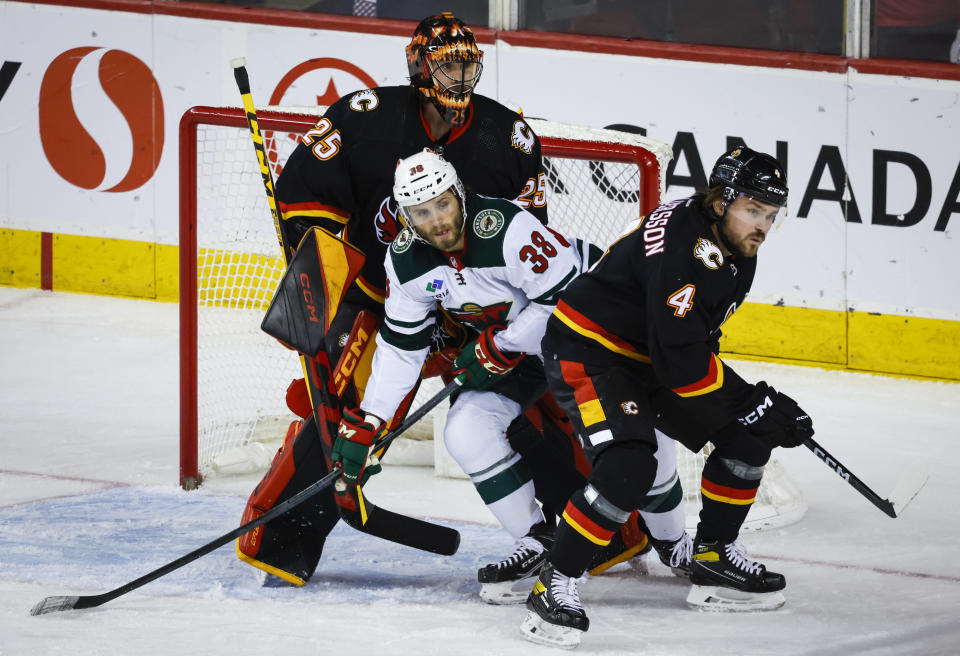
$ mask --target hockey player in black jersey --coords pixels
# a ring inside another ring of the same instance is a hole
[[[444,430],[444,447],[471,480],[493,516],[516,541],[515,552],[502,562],[483,567],[478,574],[481,598],[491,603],[523,603],[532,581],[520,583],[536,575],[553,540],[553,522],[536,503],[530,467],[507,439],[507,426],[543,396],[547,384],[539,354],[544,328],[563,288],[598,258],[601,249],[576,239],[569,241],[511,202],[465,192],[452,165],[427,148],[398,163],[394,190],[406,228],[393,242],[385,262],[389,292],[385,305],[386,315],[365,394],[359,409],[345,409],[333,450],[333,461],[342,465],[343,480],[354,485],[365,477],[368,453],[385,420],[392,415],[416,381],[428,352],[437,304],[468,331],[473,339],[454,360],[453,371],[462,387],[453,395]],[[548,506],[560,508],[587,481],[569,459],[558,459],[551,473],[561,493]],[[623,549],[611,543],[602,561],[621,556]],[[666,515],[683,524],[683,507],[675,507]],[[664,451],[674,446],[667,439]]]
[[[357,279],[347,291],[330,328],[325,350],[330,365],[339,362],[349,335],[363,310],[377,322],[383,317],[385,289],[384,255],[399,230],[396,202],[391,195],[396,162],[427,147],[439,152],[455,166],[465,185],[478,194],[513,200],[545,224],[547,217],[546,182],[538,138],[520,114],[472,91],[481,76],[483,56],[470,29],[448,12],[423,19],[405,50],[411,85],[358,90],[339,99],[304,136],[279,175],[275,191],[282,214],[281,228],[287,244],[298,245],[308,229],[318,226],[336,234],[363,252],[366,261]],[[339,518],[333,493],[324,493],[305,514],[268,523],[260,534],[249,534],[237,542],[237,554],[242,560],[297,586],[308,581],[319,561],[325,538]],[[274,465],[250,497],[243,519],[254,517],[327,472],[276,460]],[[540,433],[521,418],[511,430],[511,442],[530,460],[538,490],[553,483],[547,467],[536,465],[536,458],[547,458]],[[359,367],[333,411],[359,405],[370,369]],[[292,383],[286,399],[293,410],[306,419],[312,408],[303,379]],[[291,460],[304,451],[303,441],[314,438],[315,429],[302,437],[292,425],[278,458]],[[632,531],[634,543],[647,537]]]
[[[587,485],[570,498],[556,532],[556,541],[527,603],[529,610],[521,630],[529,640],[568,647],[577,645],[590,624],[579,600],[576,583],[595,549],[606,542],[654,479],[655,426],[696,452],[708,441],[716,445],[703,470],[701,493],[703,504],[693,550],[690,605],[715,610],[766,610],[783,605],[784,577],[749,559],[737,538],[774,446],[794,447],[813,434],[812,421],[791,398],[762,382],[750,385],[717,356],[721,326],[744,300],[754,278],[757,251],[788,202],[784,170],[773,157],[742,147],[721,156],[712,170],[708,192],[665,204],[633,223],[593,269],[567,286],[550,321],[542,344],[546,371],[554,396],[573,422],[593,466]]]

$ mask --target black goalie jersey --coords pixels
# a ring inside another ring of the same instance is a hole
[[[674,201],[633,222],[593,269],[572,282],[564,292],[550,323],[562,322],[561,332],[641,363],[652,364],[658,381],[684,399],[682,403],[711,423],[726,424],[752,388],[717,357],[721,327],[743,301],[750,288],[756,270],[756,258],[724,256],[710,227],[712,222],[702,211],[697,197]]]
[[[277,196],[284,218],[283,227],[288,243],[296,246],[308,228],[317,224],[341,236],[366,254],[366,263],[356,283],[373,299],[383,303],[385,280],[383,264],[386,248],[400,230],[392,189],[396,161],[430,146],[454,165],[462,181],[471,191],[488,196],[513,199],[546,224],[545,177],[543,173],[539,140],[520,115],[483,96],[473,93],[466,124],[454,127],[444,139],[434,141],[425,122],[416,90],[408,86],[366,89],[343,97],[331,106],[314,128],[306,133],[288,161],[277,182]]]

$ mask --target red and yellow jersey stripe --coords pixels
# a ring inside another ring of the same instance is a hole
[[[714,391],[722,387],[724,383],[724,370],[722,362],[716,354],[711,353],[707,374],[699,380],[687,385],[672,389],[675,393],[682,397],[690,397],[703,395]]]
[[[312,202],[286,203],[280,202],[279,207],[285,219],[291,218],[295,216],[306,217],[313,219],[328,219],[336,222],[340,224],[345,225],[349,219],[349,214],[333,206]]]
[[[611,351],[640,362],[650,363],[650,357],[636,350],[633,346],[624,340],[606,331],[602,327],[571,307],[560,299],[553,314],[557,318],[573,331],[597,342]]]

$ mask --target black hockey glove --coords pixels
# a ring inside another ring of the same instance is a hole
[[[761,381],[755,385],[753,393],[736,418],[752,433],[768,440],[776,445],[789,448],[799,446],[805,439],[813,436],[814,432],[811,419],[792,398],[775,390],[764,382]]]

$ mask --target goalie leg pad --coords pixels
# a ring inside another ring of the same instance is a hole
[[[288,407],[292,412],[303,419],[309,418],[312,413],[312,407],[305,379],[301,378],[293,380],[287,388],[285,400]]]
[[[239,559],[294,585],[303,585],[310,579],[320,559],[326,537],[339,519],[332,490],[326,490],[287,513],[247,533],[236,541],[236,552]],[[320,440],[313,418],[303,422],[294,437],[290,431],[267,473],[251,494],[241,520],[244,524],[262,515],[274,506],[304,489],[328,472],[320,446]]]

